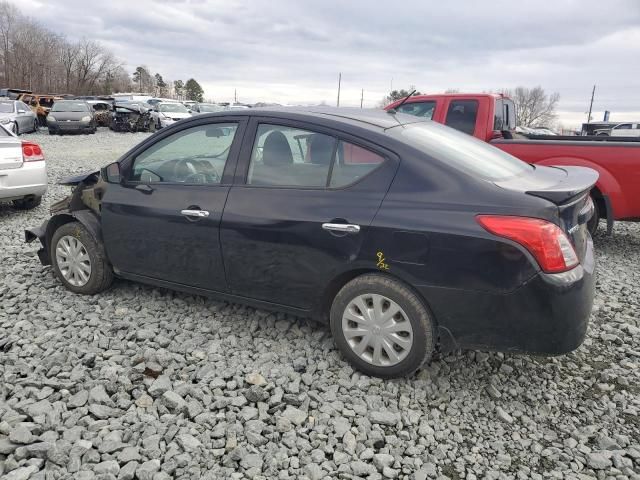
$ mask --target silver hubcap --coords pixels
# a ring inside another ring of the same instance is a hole
[[[83,286],[89,281],[91,274],[91,264],[89,255],[85,247],[77,238],[70,236],[62,236],[58,242],[56,248],[56,261],[61,274],[68,283],[74,286]]]
[[[342,323],[342,328],[346,341],[354,352],[363,360],[375,366],[393,366],[404,360],[411,350],[413,339],[413,333],[410,321],[401,307],[395,302],[384,296],[376,294],[363,294],[350,301],[343,314]]]

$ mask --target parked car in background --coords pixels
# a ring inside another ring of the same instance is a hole
[[[155,124],[151,114],[150,105],[144,102],[116,102],[113,109],[109,128],[114,131],[121,132],[146,132],[155,130]]]
[[[40,227],[26,230],[26,241],[41,240],[39,257],[70,291],[93,295],[108,288],[114,276],[289,312],[329,322],[338,348],[354,366],[372,376],[391,377],[412,373],[431,357],[438,343],[444,349],[459,347],[558,354],[576,349],[586,332],[594,291],[593,243],[585,225],[594,209],[588,194],[598,175],[589,168],[531,166],[483,142],[436,123],[401,114],[392,115],[380,110],[318,108],[251,110],[201,115],[179,122],[150,137],[104,169],[62,181],[74,187],[72,195],[52,206],[52,217]]]
[[[0,123],[17,135],[30,132],[36,132],[38,128],[38,122],[36,114],[25,104],[21,101],[0,99]]]
[[[154,106],[151,113],[152,118],[157,130],[170,125],[177,121],[193,116],[188,108],[181,103],[173,102],[161,102]]]
[[[213,113],[228,110],[225,106],[213,103],[196,103],[192,109],[192,113],[196,114],[207,113]]]
[[[112,116],[112,104],[108,102],[99,100],[86,100],[87,103],[92,109],[96,124],[99,126],[109,126]]]
[[[515,122],[515,106],[512,100],[501,94],[457,94],[418,95],[389,104],[384,110],[410,113],[415,112],[420,104],[425,114],[420,116],[446,125],[482,140],[530,164],[550,166],[582,166],[591,168],[599,172],[599,180],[590,193],[597,208],[589,226],[592,233],[597,229],[600,218],[606,218],[608,234],[612,232],[614,220],[640,221],[640,147],[639,137],[577,136],[554,136],[533,134],[514,138]]]
[[[97,128],[97,124],[93,114],[93,110],[86,101],[78,100],[63,100],[61,101],[56,101],[47,118],[47,122],[49,133],[53,135],[57,134],[72,133],[95,133]]]
[[[46,119],[51,109],[56,101],[63,100],[63,97],[54,95],[26,94],[20,96],[19,100],[30,106],[31,109],[37,116],[40,126],[47,126],[47,122]]]
[[[182,102],[189,110],[193,110],[193,106],[197,104],[199,102],[188,100]]]
[[[629,137],[631,136],[636,137],[640,137],[640,123],[622,123],[613,127],[610,132],[610,136],[619,137]]]
[[[18,100],[22,94],[30,94],[33,92],[30,90],[11,88],[2,88],[0,91],[0,97],[9,99],[14,100]]]
[[[47,189],[47,178],[46,165],[43,152],[37,143],[21,140],[4,126],[0,124],[0,202],[11,202],[16,209],[32,209],[39,205]]]

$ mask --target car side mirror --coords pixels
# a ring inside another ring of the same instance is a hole
[[[16,112],[19,114],[23,114],[27,112],[26,111],[22,109],[20,109]]]
[[[120,165],[117,161],[108,165],[102,169],[101,175],[107,183],[121,183],[121,178]]]
[[[191,111],[189,108],[188,113],[193,113],[192,110]]]

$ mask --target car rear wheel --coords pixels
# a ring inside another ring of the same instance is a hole
[[[39,128],[38,121],[36,120],[34,120],[33,128],[33,132],[36,133],[37,133]]]
[[[20,135],[19,128],[19,126],[17,122],[14,122],[12,126],[11,130],[16,136]]]
[[[93,238],[83,225],[78,222],[71,222],[63,225],[54,232],[50,244],[50,256],[55,274],[59,278],[66,288],[76,293],[85,294],[95,294],[105,290],[110,286],[113,280],[113,272],[105,254],[103,246]]]
[[[26,197],[21,199],[13,200],[12,204],[13,204],[14,208],[22,210],[27,210],[32,209],[36,207],[41,204],[42,196],[32,196],[30,197]]]
[[[435,325],[426,307],[417,295],[402,283],[389,277],[377,274],[365,274],[346,284],[335,297],[331,309],[330,318],[331,328],[336,344],[342,353],[356,368],[369,375],[385,378],[409,375],[422,366],[433,354],[435,347]]]

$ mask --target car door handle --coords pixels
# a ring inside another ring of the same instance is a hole
[[[323,223],[322,226],[323,229],[328,231],[344,233],[351,234],[356,234],[360,232],[360,226],[353,224],[329,223]]]
[[[198,210],[184,209],[185,210],[181,210],[181,214],[188,217],[197,218],[201,218],[208,217],[209,215],[209,211],[202,210]]]

